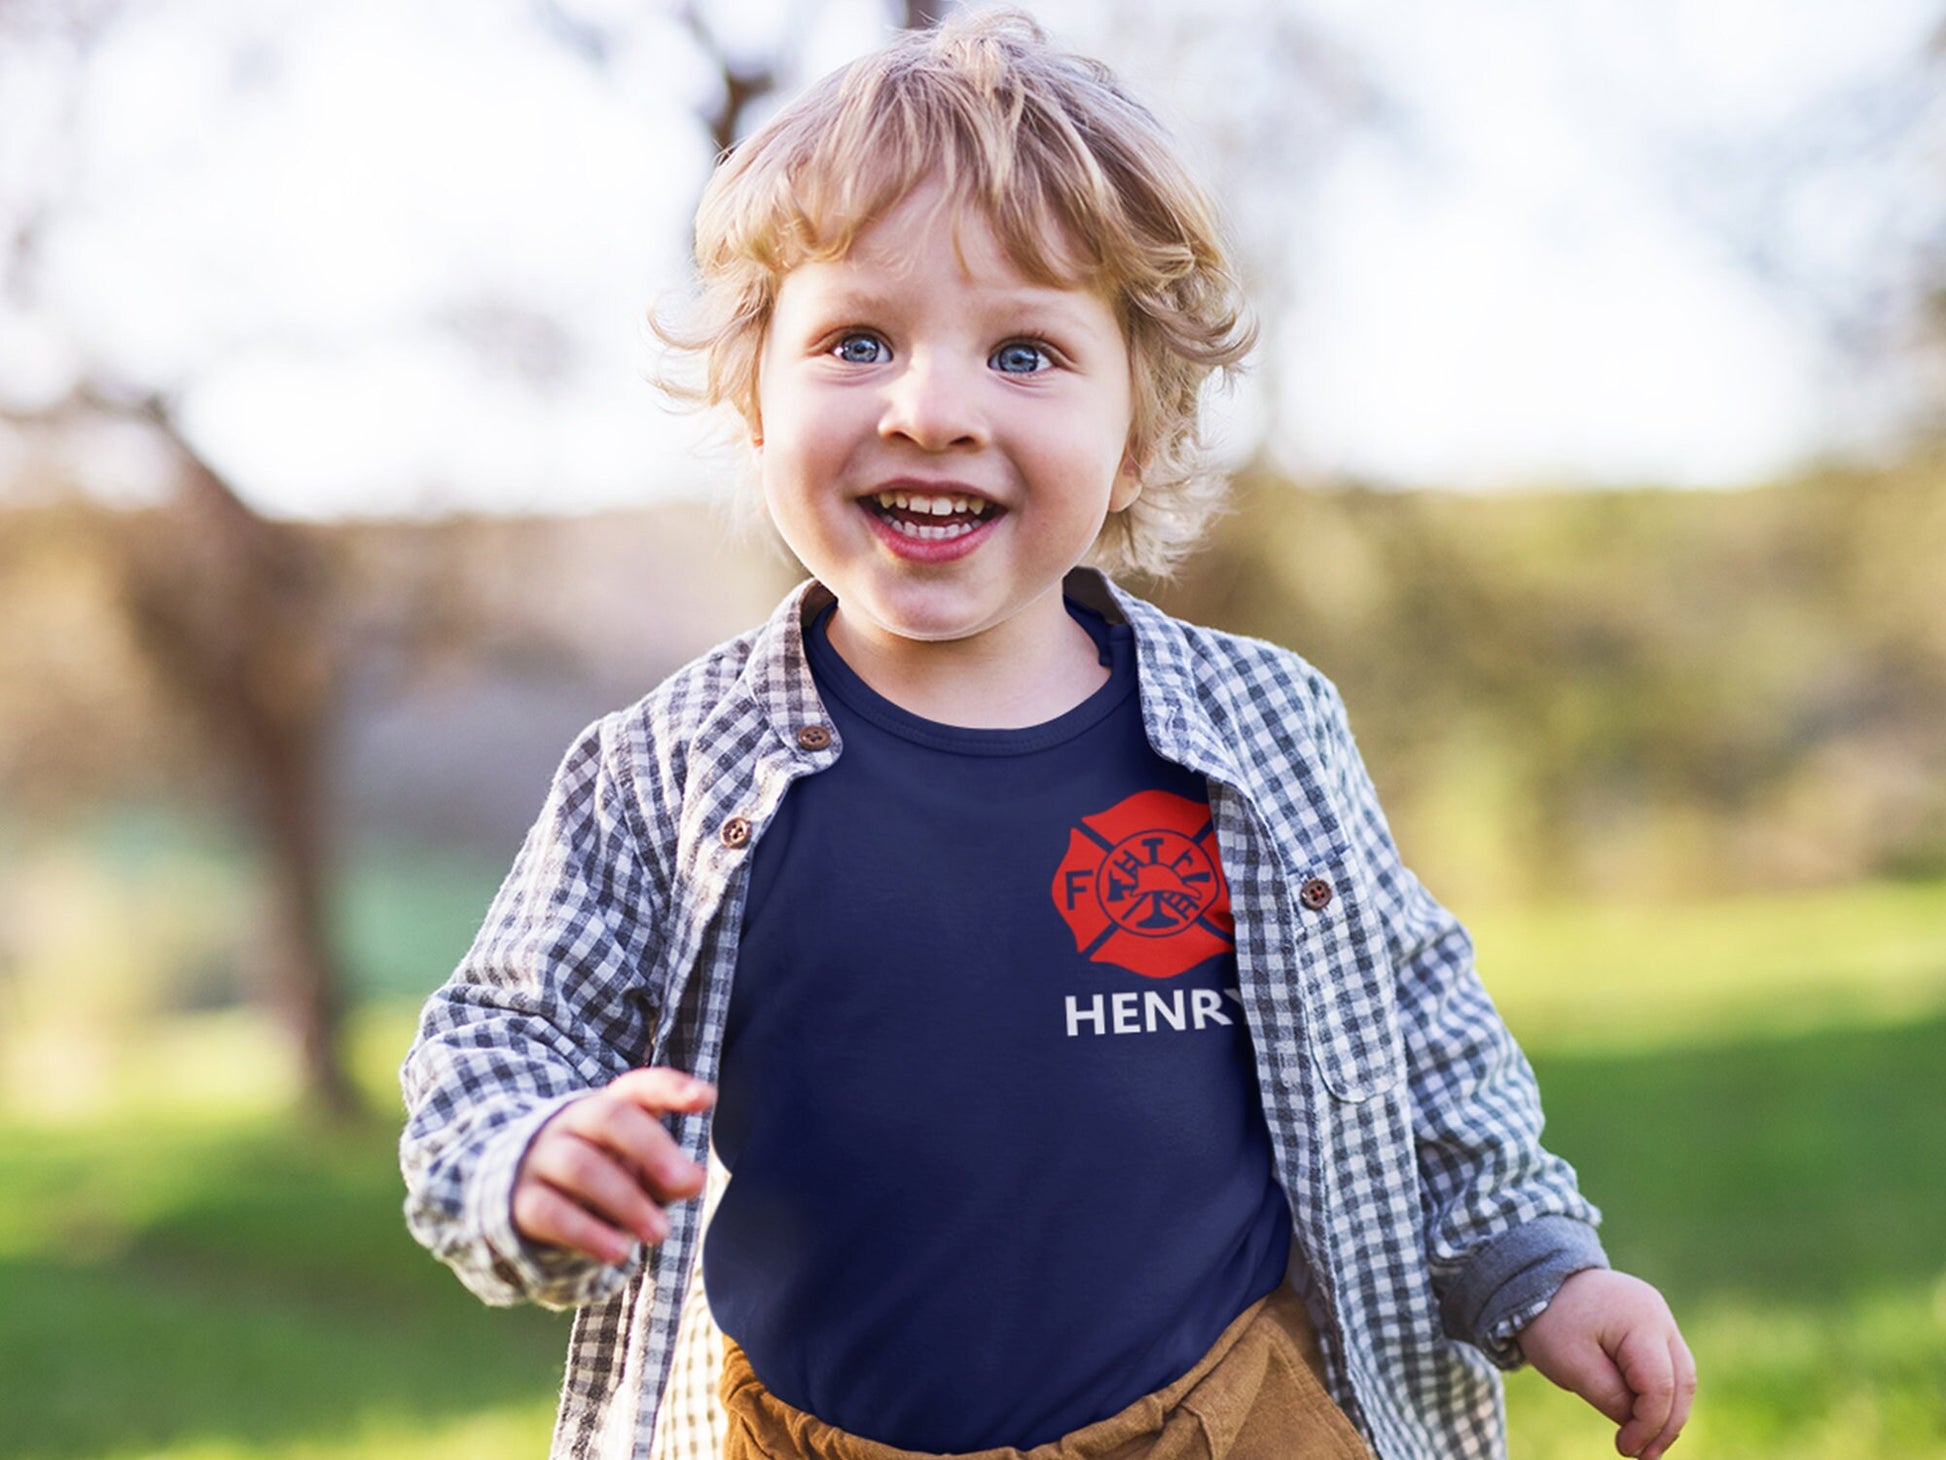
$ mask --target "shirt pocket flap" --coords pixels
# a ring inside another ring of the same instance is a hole
[[[1307,1046],[1326,1087],[1338,1099],[1358,1103],[1390,1091],[1403,1080],[1404,1064],[1398,1019],[1394,974],[1384,941],[1372,924],[1360,886],[1341,855],[1336,854],[1313,867],[1299,870],[1286,890]]]

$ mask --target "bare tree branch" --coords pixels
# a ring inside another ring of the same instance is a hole
[[[166,506],[129,523],[107,543],[124,610],[136,641],[165,684],[180,697],[234,786],[264,855],[271,897],[265,993],[294,1042],[308,1101],[331,1118],[348,1117],[359,1104],[340,1049],[346,991],[329,928],[330,842],[326,765],[337,696],[343,680],[344,651],[336,636],[336,587],[316,545],[300,531],[257,514],[184,434],[169,398],[89,379],[50,408],[0,413],[17,423],[60,429],[84,428],[89,417],[134,420],[153,433],[171,459],[176,492]]]

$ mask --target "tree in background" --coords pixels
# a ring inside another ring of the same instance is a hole
[[[432,638],[453,610],[432,606],[433,592],[390,606],[412,621],[376,625],[314,532],[264,515],[197,444],[178,403],[194,388],[193,378],[123,380],[112,367],[83,360],[69,364],[76,377],[65,391],[37,401],[0,406],[22,441],[76,440],[108,424],[138,428],[162,459],[160,502],[134,513],[82,515],[137,653],[191,728],[198,759],[231,789],[261,857],[270,902],[258,990],[283,1024],[296,1053],[307,1103],[330,1118],[350,1118],[359,1103],[342,1052],[347,980],[332,937],[333,739],[351,666],[381,638]],[[724,42],[696,3],[672,9],[715,74],[696,119],[719,153],[747,129],[751,110],[787,78],[801,32],[819,7],[793,6],[791,26],[773,52],[758,55]],[[117,24],[154,7],[81,2],[35,6],[0,0],[0,41],[32,35],[44,55],[63,58],[71,123],[100,42]],[[50,167],[9,200],[1,289],[9,306],[27,313],[38,305],[50,228],[73,203],[61,169]],[[571,6],[541,6],[548,34],[599,67],[616,37],[597,23],[575,18]],[[929,23],[933,8],[918,0],[890,4],[888,18],[908,27]],[[57,719],[67,707],[56,700],[37,707]],[[67,791],[87,795],[86,779],[75,779]],[[66,145],[83,145],[70,127]]]
[[[101,539],[131,635],[152,677],[172,688],[213,770],[229,777],[262,848],[279,932],[276,987],[319,1105],[339,1109],[346,1092],[336,1034],[344,990],[328,935],[331,742],[348,675],[382,639],[456,611],[435,591],[377,609],[363,604],[317,536],[257,512],[246,476],[227,477],[197,444],[194,369],[130,369],[122,362],[83,358],[63,366],[75,379],[40,390],[12,413],[78,431],[109,420],[144,432],[166,462],[164,498]],[[1497,729],[1534,773],[1530,804],[1549,836],[1574,838],[1579,808],[1643,783],[1642,736],[1673,721],[1643,712],[1639,691],[1695,685],[1705,674],[1654,675],[1663,647],[1625,600],[1636,577],[1587,602],[1453,547],[1467,534],[1431,514],[1297,496],[1284,480],[1259,482],[1263,517],[1248,517],[1198,565],[1198,582],[1226,588],[1200,616],[1300,643],[1347,681],[1361,675],[1360,633],[1381,634],[1426,674],[1380,683],[1357,704],[1395,703],[1400,724],[1426,712],[1426,695],[1486,694]],[[1267,333],[1258,393],[1267,407],[1238,456],[1283,437],[1280,328],[1301,284],[1290,241],[1307,205],[1307,183],[1342,136],[1405,131],[1377,61],[1334,43],[1318,12],[1303,4],[1120,5],[1038,5],[1052,26],[1169,95],[1175,119],[1215,156]],[[691,0],[638,9],[604,0],[518,0],[521,15],[596,76],[621,89],[640,87],[646,53],[658,79],[692,97],[697,166],[744,136],[773,97],[806,78],[820,20],[842,9],[833,3],[778,6],[764,29],[735,8]],[[13,307],[30,311],[45,292],[51,226],[73,211],[84,139],[76,126],[40,146],[0,148],[0,284]],[[1750,143],[1744,185],[1723,201],[1697,196],[1726,237],[1749,244],[1753,270],[1805,295],[1817,292],[1773,246],[1804,160],[1839,169],[1856,129],[1814,154]],[[102,37],[170,7],[160,0],[0,0],[0,51],[30,32],[58,68],[33,72],[33,83],[79,95]],[[542,293],[497,286],[475,300],[441,301],[452,337],[476,351],[504,350],[535,378],[570,369],[578,344]],[[1652,777],[1680,790],[1685,764],[1706,792],[1755,740],[1710,733],[1667,741]],[[1335,534],[1351,551],[1330,566],[1341,578],[1356,560],[1380,558],[1362,618],[1357,596],[1286,581],[1294,563],[1321,560],[1295,533]],[[226,57],[234,78],[274,70],[275,24],[253,21],[261,34]],[[1587,729],[1609,702],[1630,703],[1638,736],[1617,752]],[[879,0],[874,12],[895,25],[924,24],[935,7]],[[1536,661],[1574,668],[1573,694],[1553,694],[1530,673]],[[1897,133],[1935,88],[1870,116]],[[1556,845],[1535,856],[1557,872],[1574,862]],[[25,86],[26,68],[0,74],[0,92]],[[1930,609],[1920,592],[1905,600],[1922,621]],[[1409,779],[1415,764],[1403,751],[1390,764]],[[399,499],[413,500],[423,484],[400,481]],[[1899,681],[1890,671],[1867,677],[1880,690]],[[1696,703],[1720,712],[1723,699],[1699,692]],[[389,219],[360,220],[381,234]]]
[[[192,443],[172,402],[181,380],[109,385],[84,362],[64,396],[0,412],[31,437],[82,436],[108,422],[139,427],[165,461],[162,505],[127,518],[94,517],[95,544],[137,647],[157,684],[185,711],[203,758],[233,789],[260,850],[270,897],[261,991],[291,1036],[307,1102],[331,1119],[348,1118],[358,1105],[341,1053],[345,982],[329,933],[330,837],[326,767],[333,705],[346,651],[334,585],[313,543],[302,533],[261,516]],[[68,202],[61,173],[48,171],[39,192],[15,201],[1,282],[8,305],[30,309],[40,285],[46,232]],[[46,53],[64,55],[70,69],[69,120],[98,39],[129,11],[127,5],[0,6],[0,27],[38,28],[60,38]]]
[[[186,437],[169,402],[83,382],[65,400],[33,412],[12,411],[14,422],[45,432],[85,432],[105,418],[140,425],[166,457],[169,491],[159,506],[134,514],[94,516],[94,550],[151,676],[183,712],[202,760],[230,785],[259,851],[269,894],[260,991],[286,1030],[297,1056],[306,1100],[329,1118],[349,1118],[359,1103],[341,1054],[346,982],[331,938],[329,908],[332,882],[329,753],[337,699],[351,652],[342,592],[313,534],[258,514]]]

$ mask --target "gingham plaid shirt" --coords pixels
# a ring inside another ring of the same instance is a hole
[[[1385,1460],[1456,1460],[1504,1452],[1499,1365],[1518,1361],[1512,1336],[1547,1303],[1568,1252],[1596,1266],[1595,1211],[1578,1195],[1572,1170],[1539,1146],[1541,1119],[1532,1074],[1477,978],[1466,933],[1401,864],[1332,686],[1299,657],[1271,645],[1184,624],[1081,569],[1067,591],[1134,625],[1146,732],[1159,754],[1205,776],[1236,921],[1238,969],[1279,1176],[1288,1191],[1332,1391]],[[721,1344],[701,1289],[702,1203],[675,1205],[668,1239],[617,1267],[532,1248],[511,1229],[511,1183],[527,1143],[557,1108],[639,1064],[668,1064],[716,1081],[751,852],[794,779],[829,767],[844,747],[804,728],[828,725],[802,650],[803,611],[829,595],[807,583],[760,628],[699,658],[634,706],[595,724],[564,760],[543,810],[462,966],[428,1004],[402,1076],[410,1116],[401,1147],[412,1232],[487,1302],[576,1308],[553,1456],[695,1460],[719,1454],[722,1419],[714,1394]],[[678,1142],[699,1163],[708,1159],[709,1115],[672,1118]],[[1537,1245],[1555,1254],[1540,1287],[1527,1279]]]

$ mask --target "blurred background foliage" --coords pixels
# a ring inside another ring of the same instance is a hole
[[[462,490],[411,517],[283,511],[197,406],[199,389],[293,323],[224,316],[178,360],[78,344],[51,370],[46,335],[62,331],[62,233],[136,174],[101,166],[79,122],[0,141],[0,346],[0,1410],[0,1456],[22,1459],[530,1456],[544,1447],[566,1331],[554,1315],[485,1312],[404,1237],[394,1159],[397,1068],[417,1005],[462,953],[572,733],[766,612],[796,570],[720,506],[692,499],[558,515],[478,510]],[[1038,7],[1165,91],[1222,177],[1270,340],[1238,433],[1235,505],[1177,583],[1140,585],[1183,615],[1295,646],[1337,681],[1409,861],[1473,928],[1489,986],[1541,1071],[1553,1145],[1578,1164],[1618,1261],[1665,1286],[1700,1354],[1704,1390],[1685,1450],[1710,1457],[1946,1457],[1946,668],[1946,463],[1938,378],[1919,372],[1896,435],[1733,488],[1412,489],[1302,463],[1303,204],[1346,139],[1413,135],[1411,81],[1335,35],[1330,5],[1091,6]],[[1891,357],[1940,358],[1943,175],[1883,161],[1938,156],[1937,42],[1871,95],[1789,116],[1675,165],[1672,185],[1748,272],[1780,290],[1868,376]],[[832,16],[854,50],[918,5],[787,6],[739,33],[724,6],[503,6],[588,87],[631,97],[674,75],[697,166],[833,53]],[[177,56],[228,57],[239,93],[279,73],[271,9],[0,0],[0,104],[46,89],[55,117],[184,14],[205,28]],[[463,249],[448,270],[465,297],[424,300],[427,317],[492,379],[554,388],[593,358],[547,289],[476,275]],[[1607,1453],[1600,1419],[1524,1374],[1512,1386],[1514,1460]],[[1791,243],[1843,177],[1876,178],[1857,280]],[[351,439],[413,411],[386,401],[330,425]],[[484,438],[510,398],[485,392],[469,426]],[[654,190],[689,194],[680,158]],[[405,504],[424,482],[383,482]]]
[[[1299,646],[1341,685],[1399,831],[1438,884],[1464,896],[1709,894],[1946,871],[1946,458],[1922,455],[1884,471],[1832,470],[1760,490],[1734,493],[1627,491],[1482,496],[1297,490],[1280,481],[1245,478],[1241,506],[1175,596],[1191,614]]]
[[[1237,506],[1178,583],[1150,587],[1185,615],[1298,646],[1340,684],[1401,841],[1426,880],[1464,908],[1517,902],[1703,900],[1946,876],[1946,469],[1923,454],[1898,468],[1837,470],[1742,493],[1617,491],[1485,496],[1307,488],[1259,474],[1239,480]],[[795,573],[765,542],[737,537],[714,509],[686,504],[578,519],[275,525],[298,548],[271,556],[280,584],[294,555],[307,566],[301,615],[215,607],[182,612],[176,647],[160,651],[142,629],[149,556],[180,566],[181,505],[126,511],[75,498],[8,511],[0,558],[0,784],[11,865],[0,955],[13,999],[88,1022],[221,1005],[277,990],[276,895],[251,900],[249,867],[261,861],[274,883],[278,757],[307,761],[316,875],[360,877],[376,858],[474,869],[479,881],[447,894],[464,909],[511,853],[561,748],[580,723],[636,695],[688,655],[754,621]],[[215,726],[237,703],[294,700],[302,716],[296,748],[251,756]],[[374,936],[345,960],[359,988],[407,993],[437,977]],[[258,666],[229,676],[169,674],[170,662],[236,633],[245,620]],[[84,1014],[75,969],[96,970],[106,985]],[[202,569],[172,591],[196,602],[218,576]]]
[[[1409,858],[1473,925],[1490,986],[1536,1061],[1549,1102],[1550,1136],[1607,1211],[1614,1257],[1666,1286],[1700,1352],[1706,1387],[1687,1446],[1705,1456],[1946,1456],[1946,866],[1946,545],[1938,464],[1918,456],[1898,469],[1834,471],[1738,493],[1397,494],[1248,477],[1209,551],[1160,595],[1183,612],[1300,646],[1340,683]],[[26,1457],[519,1456],[541,1451],[564,1331],[549,1315],[487,1313],[409,1245],[397,1216],[392,1075],[418,1000],[461,953],[568,736],[699,648],[752,622],[794,574],[765,544],[737,539],[714,509],[679,506],[592,518],[290,525],[315,576],[303,629],[338,645],[319,719],[320,852],[340,1088],[308,1077],[302,1035],[279,1040],[278,872],[251,777],[132,630],[125,554],[170,535],[159,508],[133,514],[73,499],[10,511],[0,541],[0,856],[0,1411],[16,1418],[0,1453]],[[1607,1447],[1599,1418],[1524,1374],[1512,1386],[1515,1457],[1582,1456]]]

